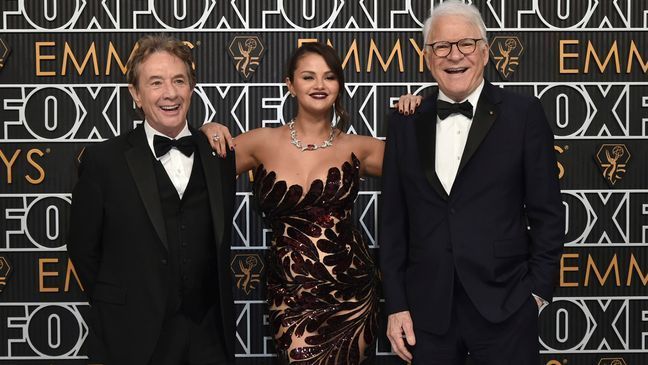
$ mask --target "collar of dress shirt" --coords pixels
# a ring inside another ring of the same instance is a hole
[[[465,102],[466,100],[470,102],[473,108],[473,116],[474,116],[481,92],[484,86],[485,82],[486,81],[482,80],[481,84],[466,98],[458,102]],[[456,101],[451,99],[447,96],[439,89],[438,99],[444,101],[452,103],[456,103]],[[438,117],[437,120],[441,120]]]
[[[155,151],[153,145],[153,140],[155,135],[159,135],[167,138],[171,138],[170,137],[154,129],[145,119],[144,124],[144,128],[148,144],[154,157],[155,155]],[[189,136],[192,134],[188,128],[188,124],[186,121],[184,127],[181,131],[174,139],[178,139],[185,136]],[[160,156],[160,158],[157,158],[158,160],[164,156]]]

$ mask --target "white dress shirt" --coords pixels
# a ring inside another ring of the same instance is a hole
[[[455,113],[442,120],[437,115],[436,125],[435,170],[439,179],[445,190],[449,195],[457,174],[459,166],[463,153],[472,121],[462,114]],[[459,102],[468,101],[472,104],[474,115],[479,98],[485,82],[482,79],[482,83],[465,99]],[[438,99],[452,103],[456,103],[440,90]]]
[[[192,170],[194,155],[186,156],[176,148],[172,148],[168,153],[157,158],[162,164],[177,192],[180,198],[182,198],[189,181]],[[144,123],[144,127],[148,143],[154,157],[155,157],[155,152],[153,144],[154,135],[158,135],[169,138],[169,137],[157,131],[146,121]],[[173,139],[178,139],[182,137],[192,135],[188,128],[188,126],[185,122],[185,125],[181,132]]]

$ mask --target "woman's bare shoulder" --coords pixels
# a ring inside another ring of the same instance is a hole
[[[337,138],[343,143],[360,149],[367,148],[374,145],[383,143],[383,141],[374,137],[370,136],[361,135],[353,134],[349,134],[341,132]]]
[[[251,141],[249,142],[260,140],[264,140],[268,138],[272,138],[278,136],[281,132],[282,127],[259,127],[261,128],[256,128],[249,131],[238,136],[237,139],[245,139]]]

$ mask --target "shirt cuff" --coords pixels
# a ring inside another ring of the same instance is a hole
[[[532,294],[535,299],[539,299],[542,303],[542,305],[538,308],[540,309],[544,307],[549,304],[549,302],[541,297],[537,295],[534,293],[532,293]]]

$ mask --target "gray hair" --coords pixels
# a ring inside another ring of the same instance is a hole
[[[422,28],[424,43],[428,43],[428,38],[430,31],[433,27],[434,22],[438,20],[441,17],[451,15],[461,16],[465,18],[479,29],[485,44],[488,44],[485,24],[479,11],[475,6],[463,3],[464,2],[453,0],[447,0],[442,3],[430,9],[430,15],[425,21],[423,29]]]
[[[192,89],[195,87],[197,80],[194,64],[194,58],[190,48],[183,42],[171,36],[164,34],[158,34],[156,35],[146,35],[139,39],[136,44],[137,48],[133,50],[127,62],[126,66],[127,70],[126,74],[127,82],[136,88],[140,87],[138,83],[140,71],[138,66],[145,61],[151,55],[158,52],[166,52],[178,58],[186,65],[188,80]]]

